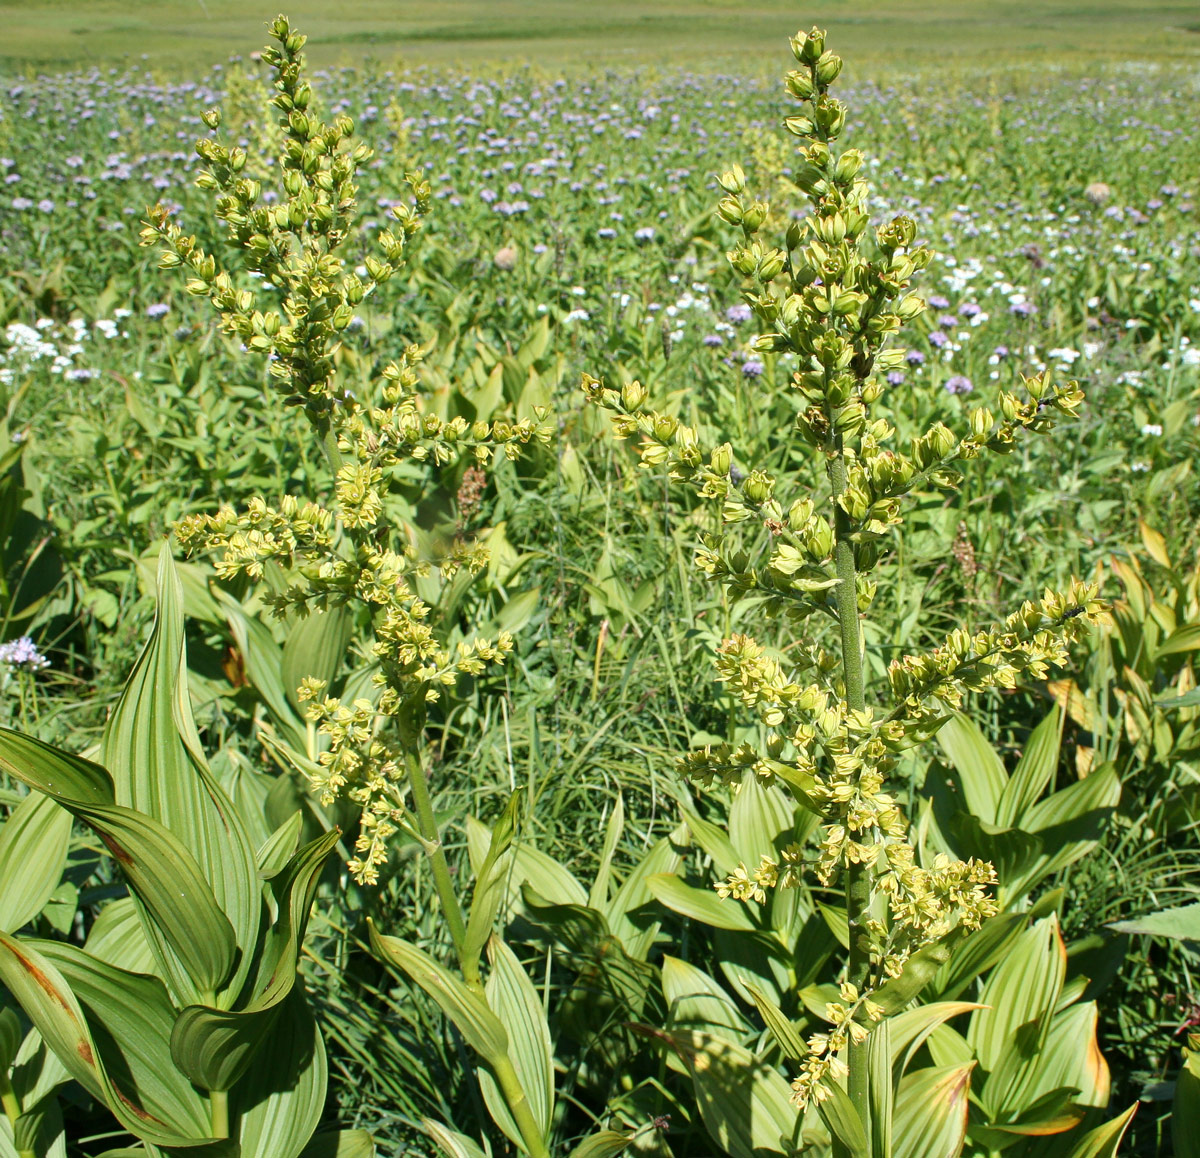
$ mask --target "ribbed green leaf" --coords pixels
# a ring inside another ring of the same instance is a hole
[[[247,1072],[230,1093],[230,1108],[239,1125],[240,1158],[299,1158],[320,1122],[325,1103],[327,1087],[327,1068],[324,1044],[301,987],[296,985],[286,998],[271,1039],[271,1049],[257,1051]]]
[[[183,1010],[168,1035],[174,1065],[199,1088],[211,1091],[228,1091],[246,1071],[258,1050],[270,1037],[281,1008],[276,1002],[259,1009],[235,1012],[194,1005]]]
[[[1077,1139],[1064,1158],[1116,1158],[1123,1137],[1138,1107],[1136,1103],[1120,1116],[1089,1131]],[[1175,1158],[1191,1158],[1195,1154],[1200,1154],[1200,1134],[1193,1134],[1181,1148],[1176,1138]]]
[[[888,1014],[894,1014],[905,1008],[939,973],[951,959],[954,948],[965,936],[965,931],[959,926],[939,940],[921,949],[906,961],[900,976],[886,981],[880,988],[873,999]]]
[[[499,1057],[507,1051],[508,1039],[504,1026],[488,1006],[460,980],[448,972],[424,952],[398,939],[378,933],[372,922],[368,922],[372,949],[382,960],[395,965],[429,994],[458,1029],[468,1044],[488,1062]]]
[[[862,1121],[853,1103],[844,1089],[834,1082],[825,1082],[826,1095],[818,1104],[819,1113],[833,1137],[840,1145],[842,1153],[848,1158],[871,1158],[871,1152]]]
[[[109,903],[103,907],[89,932],[84,948],[92,956],[132,973],[153,973],[157,965],[157,957],[148,942],[135,903],[131,897],[123,897]]]
[[[789,1155],[793,1152],[801,1114],[791,1102],[789,1086],[776,1070],[743,1047],[708,1034],[677,1031],[660,1034],[676,1050],[691,1074],[697,1101],[706,1130],[723,1151],[733,1158],[763,1158],[771,1153]]]
[[[746,988],[759,1011],[768,1029],[772,1034],[781,1048],[784,1057],[794,1066],[807,1057],[808,1051],[800,1030],[783,1012],[777,1004],[757,986],[746,984]]]
[[[706,1032],[739,1043],[746,1037],[749,1028],[731,996],[710,976],[693,965],[670,955],[664,955],[661,967],[663,993],[670,1010],[670,1024],[672,1028]]]
[[[873,1158],[893,1158],[894,1096],[892,1058],[891,1019],[884,1019],[871,1027],[867,1043],[868,1094],[871,1154]]]
[[[172,834],[148,816],[111,804],[112,782],[102,767],[6,729],[0,729],[0,767],[32,788],[51,796],[65,809],[95,829],[121,867],[132,892],[150,919],[147,928],[158,941],[162,963],[178,992],[187,1000],[218,989],[230,975],[236,950],[234,932],[193,856]]]
[[[901,1081],[897,1094],[894,1117],[893,1158],[958,1158],[963,1149],[968,1122],[970,1082],[974,1061],[960,1065],[923,1069],[908,1075]]]
[[[233,932],[235,944],[240,950],[233,973],[228,968],[214,985],[219,989],[227,983],[232,992],[228,1004],[236,998],[257,946],[262,906],[253,850],[235,807],[209,773],[196,733],[187,686],[182,591],[169,549],[164,546],[159,556],[156,617],[152,633],[106,725],[102,747],[103,763],[112,775],[116,803],[143,813],[157,821],[192,855]],[[160,951],[180,953],[177,943],[168,936]],[[158,933],[150,926],[147,933],[153,941]],[[192,968],[182,956],[180,960],[191,974]]]
[[[674,874],[683,862],[679,849],[683,847],[687,828],[681,824],[668,836],[657,841],[637,865],[629,871],[621,885],[603,910],[614,936],[622,942],[629,957],[645,962],[661,928],[659,922],[643,920],[635,923],[631,916],[633,912],[652,903],[653,897],[647,885],[649,878],[661,874]]]
[[[714,868],[719,875],[726,876],[737,868],[739,860],[737,852],[723,829],[684,808],[683,815],[688,828],[697,845],[712,859]]]
[[[790,843],[793,824],[792,810],[780,788],[764,786],[755,771],[748,771],[743,777],[742,785],[733,800],[729,816],[729,835],[740,862],[745,864],[750,871],[756,870],[763,856],[776,856],[781,842]]]
[[[920,1006],[897,1014],[888,1019],[891,1051],[890,1067],[895,1067],[901,1076],[915,1053],[934,1030],[952,1018],[982,1008],[977,1002],[950,1002],[940,1002]]]
[[[255,858],[260,877],[264,879],[269,879],[277,875],[285,866],[296,851],[303,826],[303,815],[298,809],[285,819],[258,849]]]
[[[1065,713],[1057,702],[1050,712],[1032,733],[1005,789],[998,804],[995,823],[1000,828],[1025,828],[1023,816],[1038,800],[1046,788],[1053,780],[1057,768]]]
[[[23,1038],[23,1034],[20,1021],[13,1009],[6,1006],[0,1008],[0,1073],[7,1074],[15,1059]]]
[[[66,980],[55,965],[31,946],[0,932],[0,979],[25,1011],[47,1044],[68,1071],[88,1092],[105,1104],[125,1128],[139,1137],[163,1145],[194,1145],[195,1138],[175,1132],[172,1123],[158,1118],[138,1101],[138,1093],[128,1076],[117,1075],[117,1083],[107,1074],[84,1012]]]
[[[66,863],[71,833],[71,816],[48,796],[36,792],[23,799],[0,829],[0,881],[5,882],[0,897],[0,931],[15,932],[39,914],[55,891]]]
[[[1020,913],[1000,913],[985,921],[980,928],[966,935],[960,942],[930,982],[926,997],[931,994],[949,1000],[957,999],[972,982],[1005,955],[1012,943],[1019,937],[1027,922],[1027,915]]]
[[[520,963],[507,945],[496,936],[487,943],[491,970],[485,988],[488,1005],[506,1029],[508,1037],[508,1053],[535,1121],[543,1138],[547,1137],[552,1119],[554,1087],[553,1049],[545,1012],[537,993]],[[490,1074],[481,1070],[479,1074],[480,1086],[493,1119],[516,1144],[523,1146],[520,1133],[510,1113],[506,1100]]]
[[[1008,781],[1008,776],[1001,761],[985,736],[971,718],[955,711],[936,734],[937,742],[949,760],[957,778],[968,811],[987,823],[996,823],[997,809]]]
[[[349,606],[343,605],[324,611],[313,611],[305,618],[298,619],[291,628],[283,647],[281,678],[291,706],[298,716],[303,716],[303,707],[296,693],[305,677],[317,678],[330,685],[346,660],[347,650],[353,628],[353,611]]]
[[[299,1158],[375,1158],[375,1145],[373,1137],[365,1130],[355,1130],[324,1131],[315,1135],[305,1147]]]
[[[612,1158],[623,1151],[633,1140],[631,1136],[623,1135],[611,1130],[602,1130],[585,1139],[571,1151],[569,1158]]]
[[[756,927],[742,902],[729,899],[723,900],[713,891],[690,886],[673,874],[660,873],[647,877],[645,882],[648,890],[661,904],[674,911],[715,928],[739,931],[753,931]]]
[[[501,816],[493,828],[486,853],[482,863],[475,872],[476,882],[469,915],[463,954],[477,963],[490,936],[507,887],[512,858],[506,856],[515,836],[520,805],[521,793],[516,792],[511,795]]]
[[[488,1158],[488,1156],[476,1142],[442,1124],[427,1118],[421,1118],[422,1127],[428,1135],[449,1158]]]
[[[1048,917],[1036,923],[1019,937],[1010,954],[993,969],[980,995],[980,1003],[988,1007],[974,1013],[966,1036],[987,1076],[980,1098],[996,1124],[1017,1118],[1023,1110],[1022,1093],[1027,1090],[1044,1048],[1065,978],[1066,954],[1055,917]]]
[[[139,1105],[181,1137],[204,1138],[210,1134],[207,1105],[172,1063],[169,1045],[176,1012],[164,985],[158,978],[127,972],[66,943],[28,940],[21,944],[35,950],[58,969],[83,1008],[103,1070],[135,1097]]]

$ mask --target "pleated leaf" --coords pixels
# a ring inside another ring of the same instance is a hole
[[[188,1137],[205,1138],[210,1134],[207,1104],[172,1063],[169,1043],[176,1012],[165,987],[159,978],[129,972],[108,964],[75,947],[61,942],[23,941],[58,968],[83,1009],[104,1069],[116,1081],[120,1081],[144,1109]]]
[[[270,1049],[257,1052],[246,1074],[230,1093],[230,1106],[237,1124],[241,1158],[299,1158],[319,1125],[326,1100],[327,1066],[323,1042],[301,987],[295,986],[287,997],[273,1031]]]
[[[1023,818],[1053,781],[1057,769],[1065,713],[1057,702],[1050,712],[1031,734],[1019,761],[1004,789],[997,807],[996,825],[1001,828],[1024,828]]]
[[[673,874],[661,873],[647,877],[645,884],[651,895],[667,908],[712,927],[736,931],[753,931],[757,927],[749,915],[743,902],[730,899],[722,900],[714,891],[690,886]]]
[[[922,1069],[906,1076],[901,1082],[897,1093],[893,1121],[893,1158],[957,1158],[962,1153],[968,1124],[970,1082],[974,1061],[959,1065]]]
[[[496,936],[488,942],[488,955],[491,968],[485,988],[488,1005],[506,1029],[508,1037],[507,1051],[537,1126],[543,1138],[547,1137],[552,1119],[554,1089],[553,1048],[542,1002],[519,961],[508,946]],[[514,1142],[523,1147],[521,1135],[500,1088],[490,1074],[481,1070],[479,1076],[481,1090],[494,1120]]]
[[[106,1104],[122,1126],[139,1137],[162,1145],[194,1145],[197,1139],[173,1123],[157,1116],[136,1100],[136,1091],[126,1075],[127,1089],[110,1080],[80,1002],[55,964],[28,945],[0,932],[0,979],[25,1011],[43,1039],[72,1077],[96,1098]]]
[[[20,802],[0,829],[0,880],[5,883],[0,895],[0,931],[15,932],[39,914],[50,899],[59,883],[68,855],[71,831],[71,816],[49,797],[35,791]]]
[[[271,1039],[280,1009],[296,983],[299,955],[322,867],[339,836],[335,829],[298,850],[271,882],[279,917],[269,931],[253,979],[251,1000],[237,1012],[193,1004],[180,1013],[170,1039],[171,1054],[176,1064],[197,1086],[207,1090],[229,1090],[241,1077],[260,1048]]]
[[[301,1158],[375,1158],[375,1145],[373,1137],[366,1130],[356,1129],[354,1130],[324,1131],[316,1134],[305,1147],[301,1154]]]
[[[198,995],[218,989],[230,975],[237,947],[233,930],[195,859],[174,835],[150,817],[112,804],[113,784],[103,767],[6,729],[0,729],[0,768],[31,787],[54,798],[65,809],[94,829],[117,861],[146,917],[147,935],[159,953],[164,970],[181,997],[194,1000]]]
[[[427,1118],[421,1118],[422,1128],[448,1158],[488,1158],[488,1156],[474,1140],[451,1129],[443,1124]]]
[[[962,713],[954,712],[936,734],[936,739],[955,772],[968,811],[986,823],[995,824],[999,804],[1008,782],[1008,777],[1003,765],[992,746],[974,722]]]
[[[569,1158],[611,1158],[626,1149],[632,1140],[631,1136],[621,1134],[611,1130],[602,1130],[585,1139],[571,1151]]]
[[[368,921],[371,947],[379,958],[397,967],[429,994],[461,1033],[468,1044],[488,1062],[501,1056],[507,1051],[508,1039],[504,1025],[481,998],[421,950],[398,939],[378,933],[373,923]]]
[[[862,1120],[845,1090],[834,1082],[826,1082],[825,1087],[826,1097],[818,1103],[819,1113],[833,1137],[840,1145],[847,1158],[872,1158]]]
[[[158,960],[146,937],[134,900],[130,897],[122,897],[105,905],[90,929],[84,948],[91,956],[133,973],[153,973],[158,964]]]
[[[216,984],[219,989],[228,983],[231,1005],[251,964],[259,934],[262,907],[253,849],[236,809],[209,772],[196,735],[187,686],[182,589],[168,548],[164,547],[159,556],[156,617],[151,635],[106,726],[102,746],[103,761],[112,776],[117,803],[147,814],[169,830],[194,858],[233,931],[236,946],[241,949],[235,974],[226,971]],[[170,940],[164,949],[179,950]]]
[[[764,1063],[743,1047],[708,1034],[678,1031],[659,1034],[674,1048],[690,1072],[697,1101],[706,1130],[723,1151],[733,1158],[762,1158],[771,1154],[791,1155],[795,1148],[793,1141],[799,1122],[799,1112],[791,1102],[789,1085],[773,1066]]]
[[[346,604],[326,611],[313,611],[306,617],[297,620],[291,628],[283,648],[281,677],[289,703],[298,716],[303,716],[303,707],[296,693],[305,677],[312,677],[331,684],[346,659],[347,649],[353,629],[353,612]]]
[[[1138,1107],[1136,1103],[1120,1116],[1089,1131],[1076,1140],[1065,1158],[1116,1158],[1121,1142]],[[1176,1146],[1175,1158],[1191,1158],[1191,1154],[1200,1153],[1200,1137],[1192,1135],[1189,1146]]]
[[[733,1000],[713,978],[689,963],[669,955],[664,955],[661,968],[663,992],[671,1011],[671,1024],[673,1028],[709,1032],[739,1044],[746,1036],[748,1026]]]

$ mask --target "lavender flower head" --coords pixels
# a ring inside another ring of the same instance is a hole
[[[0,644],[0,663],[5,663],[15,668],[23,668],[30,671],[36,671],[49,666],[49,660],[39,652],[32,639],[26,635],[17,639]]]
[[[954,375],[945,382],[945,388],[948,394],[959,395],[967,394],[973,391],[973,384],[969,378],[963,375]]]
[[[742,364],[742,373],[745,378],[759,378],[763,373],[765,368],[764,364],[761,360],[754,358],[747,358]]]
[[[750,307],[744,303],[734,305],[728,308],[725,315],[727,320],[732,323],[741,323],[749,320],[752,314]]]

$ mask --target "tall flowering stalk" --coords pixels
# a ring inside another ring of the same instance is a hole
[[[333,478],[333,494],[325,501],[285,495],[275,503],[253,496],[244,509],[190,517],[177,530],[187,549],[217,551],[217,575],[261,580],[268,562],[280,566],[286,583],[262,596],[275,613],[306,615],[352,603],[369,609],[377,696],[344,703],[310,678],[298,693],[329,742],[311,782],[326,805],[344,794],[362,809],[361,827],[350,869],[359,882],[376,883],[391,838],[400,828],[417,837],[426,850],[454,942],[462,953],[466,926],[444,857],[420,750],[426,706],[459,680],[502,662],[514,644],[508,633],[447,648],[440,640],[433,609],[417,595],[414,579],[436,566],[445,579],[463,567],[477,573],[488,561],[483,546],[456,534],[436,560],[420,554],[391,490],[400,469],[413,462],[441,466],[467,454],[481,466],[549,436],[539,417],[515,423],[442,420],[424,408],[418,370],[424,352],[413,344],[386,366],[368,396],[356,396],[340,381],[335,354],[357,307],[397,272],[430,204],[429,186],[416,172],[408,176],[413,202],[394,208],[395,225],[377,233],[378,253],[364,257],[365,276],[348,270],[344,251],[355,236],[357,170],[373,156],[366,144],[354,142],[351,118],[341,114],[328,124],[316,114],[314,93],[302,74],[304,38],[281,15],[270,27],[276,45],[262,54],[275,75],[273,100],[283,144],[278,166],[283,198],[268,204],[260,181],[246,175],[247,154],[212,137],[199,141],[196,152],[209,164],[196,183],[214,193],[216,213],[248,271],[261,276],[252,289],[200,248],[160,207],[152,211],[142,242],[166,245],[160,265],[187,271],[189,293],[211,299],[225,331],[268,360],[270,377],[283,404],[300,407],[325,448]],[[221,119],[215,108],[203,120],[215,132]]]
[[[883,407],[886,377],[906,356],[888,340],[925,307],[908,286],[931,256],[915,242],[916,224],[903,215],[870,230],[863,154],[837,148],[847,109],[829,93],[843,66],[817,29],[790,42],[799,67],[786,76],[787,91],[803,106],[784,126],[803,141],[794,181],[811,202],[807,217],[788,225],[779,245],[762,236],[770,207],[750,196],[740,167],[721,175],[720,216],[743,235],[727,258],[750,285],[744,297],[762,327],[755,348],[796,358],[792,384],[802,400],[795,425],[823,469],[805,487],[736,461],[731,445],[703,448],[695,430],[649,408],[647,391],[637,381],[614,391],[585,376],[587,396],[610,411],[618,437],[639,437],[640,461],[720,506],[720,530],[704,536],[695,565],[734,600],[749,600],[804,638],[812,615],[834,621],[841,647],[833,655],[810,643],[800,664],[744,633],[724,640],[715,659],[718,676],[763,725],[763,742],[707,746],[680,760],[681,773],[707,787],[717,781],[737,791],[748,773],[786,786],[800,805],[820,816],[822,839],[814,860],[798,844],[736,871],[720,886],[722,896],[762,901],[769,889],[795,887],[809,870],[823,886],[843,884],[850,948],[839,1000],[826,1008],[829,1030],[812,1036],[793,1089],[798,1105],[821,1101],[848,1068],[848,1092],[869,1139],[871,1130],[867,1060],[871,1025],[916,996],[912,957],[928,946],[947,945],[997,911],[987,887],[996,879],[992,866],[977,861],[920,863],[886,780],[901,752],[928,739],[967,693],[1044,677],[1050,665],[1066,661],[1066,647],[1104,614],[1093,587],[1077,582],[1024,603],[998,627],[955,630],[938,649],[892,662],[885,687],[866,693],[861,618],[873,604],[881,546],[902,524],[902,498],[916,489],[956,489],[959,466],[985,451],[1008,453],[1019,436],[1049,432],[1059,416],[1075,416],[1084,396],[1075,382],[1054,386],[1043,373],[968,414],[968,431],[957,435],[940,421],[900,449]]]

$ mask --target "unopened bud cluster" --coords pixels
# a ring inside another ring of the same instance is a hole
[[[996,878],[991,865],[940,858],[922,866],[907,835],[908,825],[884,784],[901,751],[929,737],[966,693],[1043,677],[1048,665],[1064,661],[1066,644],[1104,616],[1094,588],[1078,583],[1025,604],[996,629],[955,631],[940,648],[896,661],[889,672],[890,709],[864,703],[859,619],[877,592],[870,573],[903,521],[902,500],[913,491],[957,488],[960,464],[988,450],[1004,455],[1022,433],[1046,433],[1060,416],[1075,416],[1084,396],[1075,383],[1054,386],[1043,374],[969,412],[963,434],[937,422],[902,449],[894,445],[896,430],[879,411],[888,371],[904,362],[905,350],[887,347],[888,340],[925,308],[909,282],[930,260],[911,219],[901,216],[871,231],[862,154],[835,148],[847,111],[828,91],[843,66],[816,29],[791,41],[798,68],[787,75],[787,91],[805,107],[785,121],[786,130],[804,139],[796,182],[812,204],[807,218],[786,224],[782,238],[764,237],[770,206],[751,195],[740,166],[721,175],[718,214],[742,234],[727,259],[749,284],[745,297],[761,325],[755,348],[796,356],[797,431],[813,448],[827,478],[789,496],[784,481],[737,459],[732,446],[703,447],[695,430],[654,409],[639,382],[614,390],[585,375],[586,396],[610,412],[617,437],[638,437],[642,466],[662,470],[720,509],[719,530],[703,535],[696,566],[736,599],[751,598],[767,613],[798,627],[814,612],[836,619],[843,643],[841,669],[822,651],[810,679],[797,678],[798,666],[746,634],[725,639],[716,656],[717,676],[766,729],[763,744],[716,745],[688,754],[679,770],[694,781],[738,789],[748,773],[785,785],[800,804],[822,818],[823,835],[813,869],[822,886],[866,873],[871,900],[849,919],[870,946],[855,996],[836,1013],[832,1032],[815,1036],[793,1090],[800,1105],[824,1095],[823,1083],[838,1068],[837,1051],[878,1014],[869,997],[919,950],[958,928],[973,929],[996,910],[987,888]],[[761,903],[768,889],[798,885],[804,860],[795,847],[752,868],[742,865],[719,888],[721,895]]]
[[[254,496],[243,509],[189,517],[176,529],[185,548],[217,551],[217,575],[260,580],[269,561],[279,566],[285,581],[262,596],[278,615],[311,613],[353,602],[369,610],[377,697],[346,704],[307,683],[302,693],[328,744],[311,779],[325,804],[344,793],[364,810],[352,872],[361,881],[373,883],[387,855],[387,840],[405,820],[401,747],[418,743],[420,736],[392,721],[423,716],[423,706],[459,679],[503,662],[514,643],[508,635],[447,648],[433,609],[416,594],[414,579],[437,566],[446,578],[458,569],[483,570],[488,555],[481,545],[456,535],[435,560],[420,553],[390,494],[398,469],[413,462],[441,466],[467,455],[479,468],[499,456],[515,459],[525,445],[550,439],[541,411],[519,422],[443,419],[427,410],[417,369],[425,351],[412,345],[384,368],[371,396],[358,398],[340,383],[336,353],[356,307],[397,271],[431,201],[428,185],[415,174],[409,180],[414,204],[393,209],[397,225],[376,236],[380,253],[363,258],[366,276],[347,271],[342,251],[354,236],[357,210],[354,174],[372,151],[353,139],[353,123],[343,114],[327,125],[316,112],[314,92],[302,75],[304,39],[280,16],[270,28],[277,45],[262,54],[275,73],[273,98],[284,140],[278,173],[287,198],[268,205],[260,182],[246,175],[246,153],[209,138],[196,147],[208,166],[196,183],[215,194],[215,211],[249,271],[263,275],[251,290],[156,208],[143,235],[144,244],[166,243],[161,265],[188,271],[188,292],[211,299],[226,332],[240,338],[250,352],[267,356],[270,376],[285,403],[301,406],[331,461],[333,491],[326,502],[285,495],[276,505]],[[221,117],[215,109],[202,119],[215,132]]]

